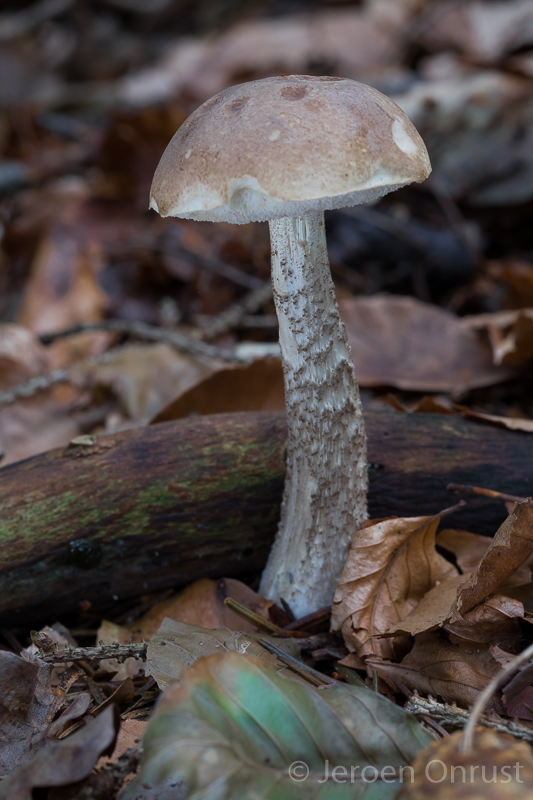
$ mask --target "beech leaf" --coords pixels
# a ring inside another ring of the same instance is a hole
[[[228,628],[208,629],[201,626],[166,618],[158,631],[148,643],[146,673],[154,677],[161,689],[165,690],[168,684],[179,680],[183,668],[191,665],[199,658],[215,654],[232,651],[253,656],[276,668],[294,680],[301,681],[300,677],[258,643],[259,639],[271,641],[294,657],[299,657],[300,651],[295,639],[274,639],[262,633],[237,632]]]
[[[168,688],[146,730],[143,755],[138,776],[123,792],[121,800],[144,800],[148,798],[185,798],[200,797],[204,800],[224,800],[260,798],[264,800],[349,800],[392,800],[401,785],[395,775],[433,740],[413,717],[383,697],[366,688],[344,685],[329,686],[321,690],[286,679],[256,659],[233,652],[202,658],[183,672],[180,682]],[[346,781],[331,780],[331,772],[336,766],[347,769]],[[299,781],[290,777],[296,761],[300,763]],[[369,780],[361,780],[361,773],[366,765]],[[386,780],[381,780],[381,769],[389,767]],[[353,783],[350,771],[355,766]]]
[[[443,581],[457,575],[457,569],[435,551],[435,536],[441,515],[431,517],[395,518],[386,520],[357,532],[354,537],[332,606],[332,630],[341,630],[348,647],[360,656],[372,654],[387,658],[393,657],[393,644],[389,640],[375,638],[389,631],[389,627],[405,619],[437,581]]]
[[[446,702],[467,706],[472,705],[480,692],[495,674],[499,673],[502,665],[496,656],[495,649],[486,645],[473,646],[470,642],[452,642],[444,638],[438,630],[416,636],[413,648],[403,659],[400,664],[374,657],[367,657],[367,665],[376,670],[382,679],[392,678],[392,685],[424,695],[440,696]]]

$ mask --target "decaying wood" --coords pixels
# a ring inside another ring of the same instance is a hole
[[[284,479],[285,422],[283,413],[253,413],[191,418],[97,438],[80,437],[75,444],[0,469],[0,624],[17,627],[65,617],[88,599],[94,612],[115,607],[117,602],[169,587],[178,587],[204,576],[252,576],[263,568],[275,533]],[[529,497],[533,483],[532,439],[528,434],[512,432],[453,417],[429,414],[409,415],[386,411],[364,415],[369,439],[370,486],[369,509],[372,517],[434,513],[455,502],[445,486],[450,482],[474,484]],[[493,534],[507,513],[502,501],[468,497],[467,509],[447,519],[447,525]]]

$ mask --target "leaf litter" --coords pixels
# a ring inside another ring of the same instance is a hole
[[[125,0],[103,9],[89,1],[82,21],[70,4],[31,3],[0,18],[0,68],[11,76],[0,88],[0,391],[12,390],[64,368],[62,380],[0,404],[2,466],[68,443],[74,438],[193,415],[283,408],[283,388],[280,361],[261,355],[278,340],[269,292],[257,303],[252,294],[269,281],[269,253],[265,225],[235,227],[156,219],[144,210],[152,172],[169,138],[199,102],[233,82],[285,72],[343,75],[370,82],[399,102],[423,133],[434,168],[431,183],[419,190],[408,189],[369,208],[332,212],[327,223],[333,274],[366,404],[376,405],[394,387],[396,409],[461,416],[520,432],[531,432],[533,414],[529,378],[532,354],[533,274],[529,229],[533,187],[531,151],[531,9],[522,0],[494,3],[472,0],[459,4],[380,0],[310,11],[302,2],[280,18],[266,0],[256,14],[240,19],[238,4],[198,4],[169,16],[173,0]],[[531,510],[515,507],[492,541],[467,531],[437,531],[437,516],[385,520],[357,534],[332,612],[333,634],[320,622],[305,639],[276,639],[309,669],[322,669],[330,680],[366,680],[365,701],[374,703],[379,724],[398,712],[390,728],[410,762],[426,739],[399,707],[415,691],[468,707],[491,678],[531,637]],[[109,703],[120,706],[122,725],[113,767],[100,761],[84,786],[98,797],[113,797],[137,763],[123,748],[137,748],[159,690],[154,679],[179,678],[194,643],[223,633],[238,646],[221,658],[199,647],[199,660],[185,668],[186,688],[174,688],[177,709],[194,707],[194,724],[205,725],[202,685],[220,700],[226,691],[215,684],[220,670],[234,686],[260,685],[259,698],[281,710],[271,730],[283,722],[288,704],[279,705],[279,686],[319,699],[332,765],[345,756],[335,725],[353,700],[348,684],[318,690],[302,685],[255,641],[260,635],[221,603],[218,580],[191,585],[180,597],[140,598],[139,606],[102,623],[87,608],[75,623],[85,641],[104,640],[108,657],[115,641],[148,639],[149,664],[100,657],[51,668],[36,654],[19,656],[29,634],[12,623],[20,642],[6,629],[0,719],[2,791],[16,798],[85,779],[116,732]],[[227,352],[246,344],[256,361],[240,367],[165,344],[142,344],[134,333],[83,332],[47,341],[42,335],[108,319],[145,323],[210,341]],[[521,683],[494,698],[493,705],[502,714],[531,720],[531,687],[526,666]],[[225,589],[247,607],[285,627],[291,618],[230,577]],[[288,784],[285,761],[269,767],[283,798],[317,790],[317,784]],[[239,797],[256,779],[264,752],[258,746],[237,789],[229,778],[228,791]],[[151,654],[177,626],[183,644],[164,665]],[[238,761],[251,745],[235,718],[227,752]],[[186,782],[201,780],[190,765],[178,764],[173,797],[188,796]],[[380,741],[380,728],[367,719],[360,741]],[[248,640],[263,660],[258,666],[237,648]],[[364,797],[388,796],[382,783],[364,787]],[[323,698],[336,694],[344,699],[326,713]],[[160,704],[153,723],[173,715]],[[370,689],[370,683],[396,701],[396,707]],[[155,796],[136,782],[138,798]],[[159,769],[145,757],[141,770]],[[211,752],[198,740],[201,758]],[[319,758],[315,778],[325,773]]]

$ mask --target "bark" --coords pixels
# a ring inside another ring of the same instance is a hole
[[[77,609],[79,601],[90,600],[95,613],[112,611],[123,600],[170,587],[178,587],[203,576],[253,576],[264,567],[276,530],[284,480],[285,416],[283,412],[221,415],[186,419],[99,438],[95,445],[72,445],[0,469],[0,625],[19,626],[54,621]],[[369,441],[369,516],[432,514],[456,502],[446,489],[447,482],[474,484],[522,496],[530,495],[533,482],[532,436],[447,416],[426,414],[410,415],[387,411],[364,414]],[[493,534],[506,515],[503,502],[469,496],[467,509],[446,519],[446,525]]]
[[[298,618],[330,603],[341,574],[352,537],[366,518],[367,473],[366,442],[359,391],[345,327],[339,312],[328,260],[323,212],[310,212],[302,216],[271,220],[273,294],[279,321],[279,336],[284,375],[288,435],[287,446],[287,472],[278,533],[261,581],[260,592],[277,603],[283,596]]]

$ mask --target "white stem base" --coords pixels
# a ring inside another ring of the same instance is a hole
[[[260,593],[278,602],[283,596],[298,618],[331,603],[353,534],[365,521],[367,484],[366,442],[359,392],[345,328],[339,314],[327,253],[323,212],[312,212],[300,217],[270,221],[274,297],[279,320],[280,341],[283,363],[288,426],[287,473],[278,534],[262,577]]]

